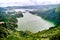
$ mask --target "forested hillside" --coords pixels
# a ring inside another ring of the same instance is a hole
[[[57,26],[58,25],[60,24],[60,13],[59,9],[60,11],[60,6],[57,7],[49,10],[42,11],[44,10],[40,11],[39,10],[37,11],[30,11],[31,13],[36,15],[40,16],[46,20],[54,22]]]

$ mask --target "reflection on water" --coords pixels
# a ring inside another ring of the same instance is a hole
[[[30,14],[32,13],[27,12],[22,14],[25,16],[21,18],[17,18],[18,20],[18,24],[17,22],[18,26],[17,30],[18,30],[21,31],[19,30],[25,31],[23,30],[28,30],[32,32],[37,32],[42,30],[47,29],[50,27],[54,26],[54,24],[45,20],[38,16],[34,15]]]

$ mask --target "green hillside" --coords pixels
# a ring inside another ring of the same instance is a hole
[[[25,31],[18,31],[15,29],[19,26],[17,26],[17,22],[18,22],[16,18],[20,17],[24,17],[23,16],[22,14],[15,14],[13,15],[7,14],[4,12],[0,12],[0,40],[60,40],[60,25],[56,25],[55,27],[52,27],[47,30],[43,30],[36,33],[33,33],[27,30]],[[59,13],[60,15],[60,11],[56,11]],[[60,10],[59,8],[56,10]],[[58,20],[60,17],[59,15]],[[59,19],[58,21],[60,21]]]

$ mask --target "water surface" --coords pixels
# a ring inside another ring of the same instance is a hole
[[[17,22],[18,26],[17,30],[19,31],[23,30],[22,31],[28,30],[35,33],[36,32],[43,30],[48,29],[53,26],[56,26],[54,24],[45,20],[39,16],[33,15],[31,13],[27,12],[22,14],[24,15],[22,16],[25,16],[21,18],[17,18],[18,22],[18,24]]]

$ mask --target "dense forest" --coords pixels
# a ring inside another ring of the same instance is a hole
[[[35,14],[40,16],[43,17],[48,20],[52,19],[50,20],[52,21],[57,24],[55,25],[57,26],[52,27],[47,30],[40,31],[36,33],[33,33],[27,30],[25,31],[18,31],[15,29],[19,26],[17,26],[17,22],[18,22],[16,18],[23,17],[22,13],[20,12],[16,14],[12,15],[12,14],[16,12],[11,12],[11,15],[8,11],[7,15],[6,13],[1,11],[0,14],[0,40],[60,40],[60,7],[59,7],[55,9],[53,9],[46,11],[45,12],[40,15],[39,14],[39,12],[34,12],[31,14]],[[48,17],[50,19],[47,19],[47,17]],[[43,15],[44,14],[45,14],[45,16]],[[52,10],[53,10],[53,11],[52,12]],[[51,15],[50,16],[50,14],[51,14]],[[41,15],[42,15],[43,16],[41,16]],[[47,16],[46,15],[49,15]],[[53,17],[53,15],[54,15],[54,16]],[[53,18],[54,18],[54,19],[53,20]]]

